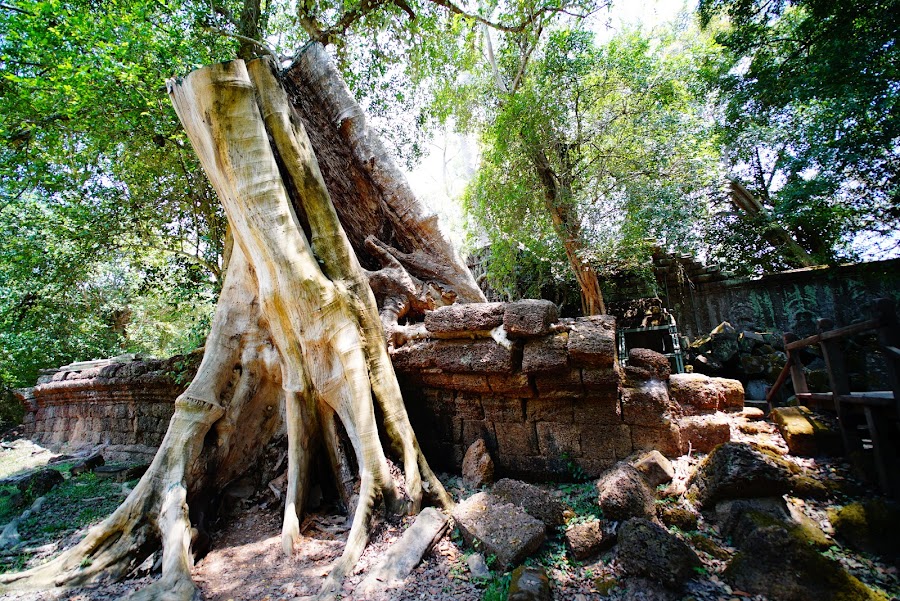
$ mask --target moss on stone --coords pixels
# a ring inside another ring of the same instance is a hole
[[[869,501],[852,503],[838,509],[829,509],[829,518],[837,535],[851,546],[862,551],[883,555],[900,555],[900,508],[895,504],[879,499],[874,499]]]

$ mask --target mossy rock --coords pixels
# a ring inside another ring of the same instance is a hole
[[[697,550],[707,554],[716,559],[722,560],[726,560],[730,558],[731,554],[706,535],[697,533],[689,537],[690,544]]]
[[[725,578],[732,586],[754,594],[759,594],[781,601],[888,601],[886,596],[869,588],[845,570],[835,561],[828,559],[816,550],[798,530],[790,530],[777,524],[756,529],[744,540],[739,551],[728,565],[724,574]]]
[[[897,504],[888,502],[882,499],[874,499],[863,502],[852,503],[841,508],[829,510],[829,518],[838,537],[857,550],[887,556],[900,556],[900,508]]]

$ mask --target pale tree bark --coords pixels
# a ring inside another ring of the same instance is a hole
[[[284,551],[290,554],[299,537],[299,525],[313,460],[318,452],[326,453],[343,500],[350,504],[353,475],[337,424],[341,425],[358,465],[359,491],[346,547],[322,587],[321,596],[331,597],[364,550],[373,509],[380,500],[392,512],[417,512],[425,500],[446,507],[453,502],[427,464],[413,433],[387,351],[383,320],[390,325],[406,312],[453,300],[479,300],[483,297],[454,252],[402,182],[359,113],[326,117],[323,126],[347,135],[340,152],[363,157],[350,179],[366,190],[363,206],[348,204],[353,188],[332,170],[326,183],[303,122],[319,112],[307,106],[304,119],[296,109],[297,73],[290,73],[288,90],[270,60],[239,61],[207,67],[169,84],[170,96],[194,148],[225,209],[235,242],[204,358],[194,380],[179,398],[168,432],[148,472],[114,514],[89,532],[83,541],[48,564],[26,572],[0,576],[0,590],[88,583],[104,575],[123,577],[161,543],[164,563],[161,581],[135,595],[140,599],[191,599],[197,592],[190,575],[193,560],[191,544],[197,533],[189,510],[211,491],[219,491],[254,463],[281,426],[282,405],[288,440],[288,485],[282,536]],[[402,491],[392,479],[376,419],[377,402],[385,432],[403,467]],[[375,223],[387,241],[365,234],[366,227]],[[381,314],[370,281],[383,291]],[[329,188],[341,198],[336,211]],[[310,85],[323,87],[334,74]]]

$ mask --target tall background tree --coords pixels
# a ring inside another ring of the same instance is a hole
[[[781,253],[764,234],[771,225],[787,230],[817,264],[865,255],[876,256],[897,252],[897,230],[900,223],[900,111],[897,104],[900,97],[900,4],[895,0],[838,2],[830,0],[778,0],[774,1],[700,0],[699,9],[700,22],[713,32],[726,51],[724,68],[717,82],[722,94],[723,112],[721,121],[727,159],[736,179],[755,196],[766,212],[762,217],[735,210],[726,215],[730,228],[719,228],[719,253],[727,262],[757,271],[800,266],[795,255]]]

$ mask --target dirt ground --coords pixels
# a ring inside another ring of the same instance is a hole
[[[197,563],[192,574],[204,599],[211,601],[268,601],[302,599],[316,593],[333,560],[340,556],[349,526],[346,516],[326,509],[307,516],[302,525],[302,540],[289,559],[283,553],[280,539],[281,509],[278,503],[265,495],[251,501],[245,509],[220,530],[213,532],[212,550]],[[681,593],[673,593],[650,581],[623,577],[613,550],[584,563],[568,559],[559,536],[551,537],[528,562],[545,567],[551,579],[554,600],[581,601],[604,598],[613,601],[663,600],[726,601],[743,600],[768,601],[762,597],[731,589],[720,576],[734,551],[712,526],[701,520],[697,533],[681,533],[696,549],[704,565]],[[505,575],[494,572],[491,580],[472,580],[465,561],[470,552],[452,530],[432,549],[401,587],[373,598],[407,601],[420,600],[499,600]],[[833,534],[826,512],[829,504],[843,504],[875,493],[851,478],[847,465],[837,460],[791,458],[816,479],[833,481],[843,493],[827,502],[788,500],[821,526],[827,537]],[[142,566],[150,572],[127,581],[90,588],[4,594],[0,599],[24,601],[106,601],[120,598],[154,580],[152,557]],[[900,598],[898,568],[874,557],[851,552],[836,541],[828,553],[863,582],[893,598]],[[391,521],[380,518],[375,522],[372,539],[354,573],[344,583],[344,598],[356,600],[353,590],[413,519]],[[44,464],[53,454],[26,441],[8,441],[0,451],[0,478],[19,470]],[[732,418],[732,439],[751,441],[785,454],[788,449],[772,424],[764,422],[750,422],[735,414]],[[673,461],[676,471],[675,487],[682,485],[702,456],[692,454]],[[471,494],[456,476],[443,475],[442,479],[457,500]],[[84,531],[72,534],[30,560],[35,563],[76,541]],[[715,556],[694,543],[699,537],[715,542]],[[564,495],[573,486],[548,485],[548,494]],[[591,494],[592,483],[584,483],[581,492]]]

